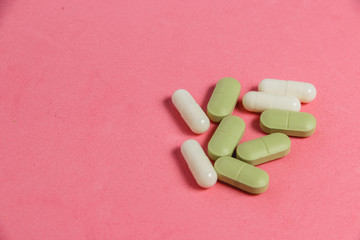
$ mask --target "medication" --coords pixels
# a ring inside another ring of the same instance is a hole
[[[208,118],[205,113],[190,94],[189,92],[183,89],[179,89],[174,92],[172,96],[172,101],[178,111],[183,119],[193,132],[199,134],[206,132],[209,128],[210,122]]]
[[[276,159],[280,158],[286,155],[290,152],[291,143],[290,138],[286,135],[282,133],[274,133],[269,135],[268,135],[242,143],[236,148],[236,158],[240,159],[240,160],[252,165],[257,165]]]
[[[316,89],[313,84],[305,82],[294,81],[288,80],[265,79],[259,83],[258,88],[259,91],[264,92],[275,94],[288,96],[292,96],[298,98],[301,102],[306,103],[308,103],[314,100],[316,96]]]
[[[240,118],[235,116],[226,116],[220,123],[218,127],[214,133],[208,144],[208,156],[214,161],[218,158],[224,156],[231,156],[238,143],[242,137],[245,129],[245,125],[244,121]]]
[[[278,95],[262,92],[251,91],[247,93],[243,97],[242,101],[243,105],[248,111],[257,112],[262,112],[268,109],[279,109],[295,111],[300,111],[301,107],[301,103],[300,102],[297,98],[289,96],[284,96]]]
[[[241,161],[237,159],[230,157],[226,156],[220,158],[215,162],[214,167],[218,175],[218,179],[228,184],[253,194],[259,194],[264,192],[267,190],[269,182],[269,175],[263,170]]]
[[[186,161],[189,168],[196,181],[200,186],[204,188],[208,188],[212,186],[216,183],[217,179],[217,175],[210,161],[203,150],[199,143],[195,140],[190,139],[184,142],[181,147],[181,152],[183,156]]]
[[[214,122],[219,122],[225,117],[232,114],[240,94],[241,86],[239,82],[236,79],[228,77],[229,78],[224,78],[218,81],[207,106],[207,114],[210,119]]]
[[[307,137],[311,135],[315,132],[316,124],[316,120],[314,116],[308,113],[302,112],[297,112],[275,109],[270,109],[263,112],[260,117],[260,126],[263,131],[267,133],[273,133],[278,132],[283,133],[289,136],[303,137]]]

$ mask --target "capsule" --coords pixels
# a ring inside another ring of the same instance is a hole
[[[179,89],[174,92],[172,96],[172,101],[176,108],[179,112],[181,116],[186,123],[193,132],[199,134],[206,132],[209,128],[210,122],[204,111],[202,109],[196,102],[189,92],[183,89]]]
[[[210,99],[207,106],[207,114],[210,119],[214,122],[219,122],[227,116],[231,115],[233,111],[238,100],[241,88],[241,84],[237,80],[233,78],[228,77],[220,80],[217,83]]]
[[[220,157],[225,156],[231,156],[238,143],[242,137],[244,133],[245,127],[245,122],[241,118],[234,116],[226,116],[220,123],[213,135],[208,144],[208,156],[214,161]]]
[[[244,191],[254,194],[259,194],[264,192],[267,190],[269,183],[269,175],[263,170],[254,166],[241,161],[231,157],[225,156],[220,158],[215,162],[214,167],[218,175],[218,179],[228,184],[238,188]]]
[[[257,112],[262,112],[268,109],[279,109],[295,111],[300,111],[301,107],[301,103],[300,102],[297,98],[290,96],[284,96],[278,95],[262,92],[251,91],[247,93],[243,97],[242,101],[243,105],[248,111]]]
[[[198,185],[204,188],[208,188],[212,186],[216,183],[217,179],[217,175],[210,161],[200,145],[196,140],[191,139],[185,141],[181,146],[181,152],[183,156],[186,161],[188,166]]]
[[[301,102],[306,103],[308,103],[314,100],[316,96],[316,89],[313,84],[305,82],[294,81],[288,80],[266,79],[264,79],[259,83],[258,88],[259,91],[264,92],[275,94],[288,96],[292,96],[298,98]]]
[[[290,151],[291,143],[290,138],[286,135],[282,133],[274,133],[269,135],[268,135],[239,144],[236,150],[236,158],[240,159],[240,160],[252,165],[257,165],[286,156]]]
[[[270,109],[263,112],[260,117],[260,127],[264,132],[269,133],[274,133],[278,132],[283,133],[289,136],[302,137],[307,137],[311,135],[315,132],[316,126],[316,120],[314,116],[309,113],[303,112],[298,112],[290,111],[275,109]]]

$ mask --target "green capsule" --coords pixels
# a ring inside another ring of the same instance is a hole
[[[218,175],[218,179],[228,184],[253,194],[259,194],[264,192],[267,190],[269,182],[269,175],[263,170],[254,166],[241,161],[237,159],[230,157],[226,156],[220,158],[215,162],[214,167]]]
[[[314,116],[308,113],[302,112],[297,112],[284,110],[274,109],[270,109],[263,112],[260,117],[260,127],[264,132],[269,133],[274,133],[278,132],[283,133],[289,136],[302,137],[307,137],[311,135],[315,132],[316,126],[316,120]]]
[[[276,159],[280,158],[286,155],[290,152],[291,143],[290,138],[286,135],[282,133],[274,133],[269,135],[268,135],[242,143],[236,148],[236,157],[241,160],[249,164],[253,165],[257,165]]]
[[[234,116],[226,116],[220,123],[213,135],[208,144],[208,156],[214,161],[218,158],[224,156],[230,156],[233,154],[234,150],[242,137],[245,129],[245,122],[241,118]]]
[[[231,115],[234,109],[240,94],[241,84],[237,80],[233,78],[228,77],[220,80],[217,83],[207,106],[207,114],[210,119],[214,122],[219,122],[227,116]]]

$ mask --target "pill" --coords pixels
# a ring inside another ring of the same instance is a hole
[[[172,95],[172,101],[176,108],[179,112],[181,116],[186,123],[193,132],[199,134],[206,132],[209,128],[210,122],[207,116],[200,106],[196,102],[189,92],[183,89],[180,89],[175,91]]]
[[[254,166],[241,161],[237,159],[230,157],[226,156],[220,158],[215,162],[214,167],[218,175],[218,179],[228,184],[253,194],[259,194],[264,192],[267,190],[269,182],[269,175],[263,170]]]
[[[268,109],[280,109],[296,111],[300,111],[301,107],[301,103],[300,102],[296,97],[288,96],[277,95],[263,92],[249,91],[251,92],[246,93],[243,98],[242,101],[243,105],[248,111],[257,112],[262,112]]]
[[[200,186],[204,188],[208,188],[212,186],[216,183],[217,179],[217,175],[210,161],[200,145],[196,140],[191,139],[185,141],[181,146],[181,152],[183,156],[186,161],[189,168],[196,181]]]
[[[259,91],[288,96],[292,96],[298,98],[301,102],[306,103],[308,103],[314,100],[316,96],[316,89],[313,84],[305,82],[294,81],[288,80],[266,79],[264,79],[259,83],[258,88]]]
[[[207,114],[210,119],[214,122],[219,122],[225,117],[232,114],[233,111],[238,100],[241,88],[241,84],[237,80],[233,78],[228,77],[222,79],[218,81],[212,94],[207,106]]]
[[[224,156],[231,156],[238,143],[242,137],[244,133],[245,127],[245,122],[241,118],[234,116],[226,116],[220,123],[213,135],[208,144],[208,156],[214,161],[218,158]]]
[[[290,152],[291,143],[290,138],[286,135],[282,133],[275,133],[268,135],[239,144],[236,150],[236,158],[237,158],[249,164],[253,165],[257,165],[276,159],[283,157]]]
[[[270,109],[263,112],[260,117],[260,127],[264,132],[269,133],[274,133],[278,132],[283,133],[289,136],[303,137],[307,137],[311,135],[315,132],[316,126],[316,119],[312,114],[304,112],[298,112],[290,111],[275,109]]]

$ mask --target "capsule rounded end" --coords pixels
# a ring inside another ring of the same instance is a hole
[[[305,93],[304,91],[304,95],[302,99],[302,102],[307,103],[308,103],[314,100],[316,96],[316,89],[314,85],[310,83],[308,83],[308,88],[307,86]]]
[[[242,103],[245,109],[249,111],[254,111],[256,99],[256,92],[252,91],[251,91],[247,93],[243,96],[242,101]]]
[[[178,105],[179,101],[181,101],[182,97],[185,95],[190,95],[190,94],[187,90],[183,89],[179,89],[175,91],[172,95],[171,99],[173,104],[176,106]]]
[[[215,170],[214,171],[201,173],[199,176],[199,179],[197,179],[197,182],[200,187],[205,188],[209,188],[216,184],[218,178],[216,173]]]
[[[201,134],[205,132],[209,129],[210,125],[210,122],[209,117],[208,119],[204,113],[204,116],[202,117],[197,118],[193,120],[190,126],[192,131],[197,134]]]
[[[292,105],[291,106],[291,110],[293,111],[297,111],[298,113],[301,109],[301,103],[299,99],[295,97],[293,97]]]
[[[264,79],[259,83],[258,87],[258,91],[262,92],[266,92],[266,88],[267,89],[271,88],[271,79]]]
[[[189,139],[185,141],[184,141],[181,146],[181,148],[180,148],[183,155],[184,155],[184,154],[186,150],[187,149],[188,149],[197,144],[199,143],[195,140],[193,139]]]
[[[210,108],[208,104],[207,111],[207,115],[210,120],[216,123],[222,122],[220,121],[227,116],[228,116],[228,113],[222,114],[224,113],[218,114],[220,113],[213,113],[215,112],[211,110],[211,106]]]

